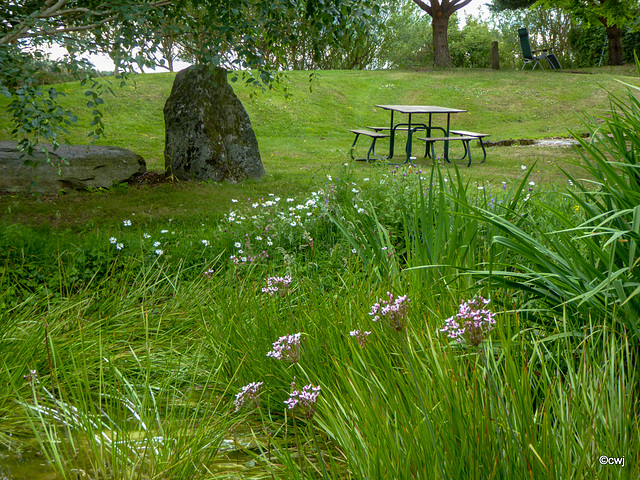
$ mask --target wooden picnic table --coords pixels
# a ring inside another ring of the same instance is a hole
[[[436,129],[443,131],[445,139],[449,137],[450,131],[450,120],[451,114],[458,113],[465,113],[467,110],[437,106],[417,105],[376,105],[376,107],[391,111],[390,128],[390,143],[388,159],[393,159],[395,143],[395,132],[399,129],[403,130],[406,129],[408,133],[406,148],[406,159],[403,163],[407,163],[411,161],[412,155],[412,141],[413,133],[419,130],[425,130],[427,134],[427,138],[431,136],[431,130]],[[446,123],[446,127],[438,126],[432,124],[432,118],[434,114],[446,114],[447,118]],[[417,123],[412,120],[412,116],[418,114],[428,114],[428,123]],[[394,123],[394,112],[408,115],[408,122]],[[444,159],[449,162],[448,153],[448,140],[444,140]]]
[[[363,161],[390,160],[394,157],[395,137],[398,130],[407,132],[406,159],[400,164],[412,163],[412,146],[414,133],[425,130],[426,136],[417,138],[419,141],[426,141],[425,158],[430,157],[435,160],[435,144],[441,141],[444,145],[444,160],[450,163],[453,160],[459,160],[468,159],[468,166],[472,165],[470,141],[478,140],[483,152],[482,164],[486,159],[487,155],[483,140],[489,134],[458,130],[450,130],[450,124],[451,114],[468,112],[467,110],[436,106],[414,105],[376,105],[376,107],[391,111],[391,117],[389,127],[377,126],[369,126],[365,129],[353,129],[349,130],[356,135],[350,151],[352,158]],[[359,136],[365,136],[371,138],[371,143],[366,158],[358,159],[354,158],[354,150]],[[459,158],[451,158],[449,154],[449,143],[453,141],[461,141],[464,148],[464,154]],[[376,141],[383,138],[390,138],[389,145],[389,154],[385,156],[378,155],[375,151]],[[433,125],[433,114],[447,114],[446,126]],[[394,112],[408,115],[408,121],[398,123],[394,122]],[[416,114],[428,114],[428,120],[424,123],[417,122],[411,117]],[[433,130],[441,130],[443,135],[437,136],[431,135]]]

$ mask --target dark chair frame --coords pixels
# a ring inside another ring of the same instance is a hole
[[[541,63],[540,65],[540,60],[546,59],[549,66],[552,70],[560,70],[562,68],[557,58],[553,53],[551,47],[544,48],[533,50],[532,49],[527,28],[522,27],[518,31],[519,38],[523,59],[523,70],[528,63],[533,63],[533,69],[535,69],[538,64],[542,70],[544,69]]]

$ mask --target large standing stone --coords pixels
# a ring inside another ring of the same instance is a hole
[[[31,157],[18,150],[16,142],[0,141],[0,192],[26,192],[57,193],[61,190],[68,189],[107,188],[117,183],[127,182],[146,171],[146,163],[142,157],[126,149],[110,146],[61,145],[55,152],[51,146],[45,145],[51,162],[47,164],[47,157],[38,147]],[[62,157],[68,164],[60,164]]]
[[[179,179],[196,180],[206,180],[239,182],[248,178],[257,178],[264,175],[265,171],[261,161],[257,140],[248,115],[227,81],[227,72],[219,67],[212,70],[205,66],[193,66],[179,72],[176,76],[171,93],[164,106],[165,130],[165,166],[167,174],[172,174]]]

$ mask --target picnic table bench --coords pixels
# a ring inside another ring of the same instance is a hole
[[[377,132],[373,130],[359,129],[351,129],[349,131],[355,134],[355,138],[350,150],[350,154],[352,159],[356,161],[365,161],[369,162],[372,160],[383,158],[378,156],[375,152],[375,147],[376,141],[380,138],[387,138],[391,135]],[[358,139],[361,135],[364,136],[370,137],[372,140],[369,150],[368,150],[366,158],[358,159],[355,158],[353,153]]]
[[[470,166],[472,161],[471,155],[470,142],[474,140],[478,140],[483,151],[483,159],[478,163],[483,163],[486,159],[486,150],[482,138],[490,136],[489,134],[458,130],[451,130],[449,136],[437,137],[418,137],[416,140],[425,141],[426,143],[427,150],[431,149],[431,157],[436,159],[434,146],[436,142],[462,141],[464,148],[464,155],[456,160],[461,160],[468,156],[468,166]]]

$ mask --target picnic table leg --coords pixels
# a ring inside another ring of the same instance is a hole
[[[431,147],[431,157],[434,162],[436,161],[435,150],[435,142],[427,142],[427,145]]]
[[[479,138],[480,146],[482,147],[483,153],[483,158],[481,162],[479,163],[484,163],[487,157],[487,153],[486,150],[482,137]]]
[[[408,137],[407,141],[406,150],[407,157],[405,163],[409,162],[411,157],[412,145],[412,125],[411,121],[412,117],[411,113],[409,113],[408,118]]]
[[[444,157],[446,161],[450,163],[449,156],[449,142],[445,140],[444,145]],[[445,137],[449,137],[450,127],[450,115],[448,112],[447,117],[447,126],[445,134]]]
[[[432,115],[433,114],[429,113],[429,118],[427,132],[427,137],[431,136],[432,119]],[[430,157],[429,152],[429,142],[427,142],[425,148],[425,158],[429,158]],[[433,150],[431,153],[433,154]]]
[[[355,161],[354,153],[355,147],[356,144],[360,134],[357,133],[356,132],[354,141],[351,147],[350,152],[351,159]]]
[[[377,140],[378,139],[374,137],[371,144],[370,148],[367,154],[367,161],[370,162],[371,162],[371,155],[373,154],[374,158],[376,156],[375,149],[375,145]]]
[[[472,166],[471,165],[472,160],[471,156],[470,141],[467,141],[462,143],[466,144],[465,145],[466,155],[468,155],[468,167]]]
[[[411,157],[412,141],[413,131],[410,126],[410,122],[409,124],[408,132],[408,136],[406,148],[406,157],[405,164],[411,161]]]
[[[390,137],[389,154],[387,158],[388,160],[392,159],[394,154],[395,132],[393,122],[394,113],[392,109],[391,111],[390,130]]]

